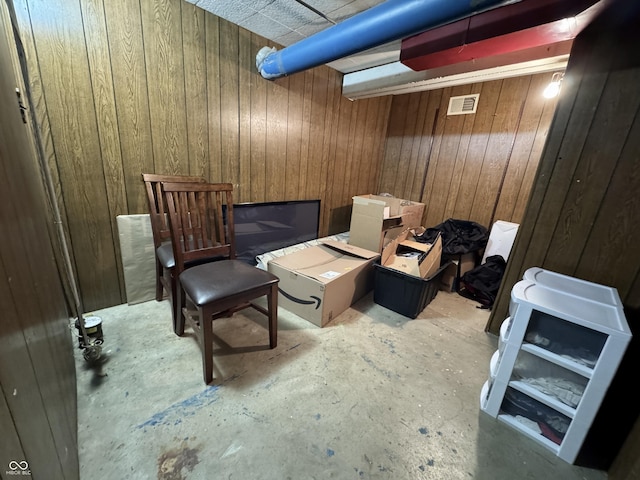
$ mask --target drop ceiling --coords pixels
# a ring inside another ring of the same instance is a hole
[[[343,95],[353,99],[398,94],[543,72],[560,71],[565,68],[568,58],[567,49],[548,48],[543,55],[538,55],[533,59],[523,59],[516,55],[487,58],[482,58],[440,66],[416,72],[401,62],[401,39],[356,54],[327,63],[329,67],[343,73]],[[203,9],[269,40],[272,44],[264,46],[287,47],[375,6],[384,2],[380,0],[354,0],[350,1],[318,0],[185,0]],[[588,19],[601,7],[602,0],[589,10]],[[575,29],[575,21],[562,26]],[[537,0],[521,0],[529,2]]]

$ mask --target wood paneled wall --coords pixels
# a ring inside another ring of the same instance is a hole
[[[147,213],[141,172],[201,175],[211,181],[233,182],[236,202],[317,199],[322,200],[321,235],[348,230],[352,195],[375,191],[383,153],[391,98],[383,98],[352,102],[341,96],[341,75],[325,66],[274,81],[264,80],[255,70],[255,54],[269,42],[181,0],[52,0],[14,0],[20,34],[29,66],[29,80],[45,152],[54,173],[60,203],[68,229],[85,310],[93,310],[126,302],[116,220],[116,215]]]
[[[510,257],[500,291],[486,328],[497,336],[500,324],[508,315],[510,291],[528,267],[537,266],[617,288],[625,307],[634,338],[640,334],[640,253],[637,240],[640,236],[640,71],[640,54],[636,48],[620,48],[625,45],[637,45],[640,41],[640,3],[613,0],[607,11],[582,32],[575,40],[556,113],[542,157],[529,202]],[[614,382],[622,381],[618,391],[621,395],[606,412],[609,428],[631,428],[638,409],[637,399],[628,396],[629,386],[637,378],[638,338],[631,345],[618,373],[627,372],[626,378],[617,376]],[[610,474],[611,480],[637,478],[640,462],[637,453],[640,446],[640,423],[636,423],[617,461],[613,465]],[[608,448],[615,448],[619,438],[608,435],[601,437]]]
[[[542,92],[553,74],[548,73],[410,94],[394,97],[392,105],[387,136],[387,146],[377,191],[427,204],[422,224],[428,228],[450,218],[473,220],[489,228],[496,219],[520,223],[528,200],[532,183],[555,108],[556,100],[543,99]],[[476,114],[446,116],[450,97],[476,93],[480,94]]]
[[[23,123],[15,94],[16,86],[24,93],[6,2],[0,2],[0,137],[0,230],[2,234],[0,244],[0,478],[13,478],[31,472],[28,478],[67,479],[74,480],[79,478],[77,439],[77,420],[75,363],[66,301],[48,229],[53,223],[47,208],[37,158],[34,153],[28,126]]]

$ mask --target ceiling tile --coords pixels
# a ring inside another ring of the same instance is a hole
[[[272,39],[272,41],[278,44],[286,47],[293,44],[298,42],[306,37],[298,32],[293,31],[289,31],[289,32],[279,37]]]

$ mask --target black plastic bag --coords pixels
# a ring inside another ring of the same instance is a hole
[[[417,241],[424,243],[433,243],[439,232],[441,233],[443,244],[443,254],[448,255],[459,255],[477,251],[485,248],[489,237],[489,232],[487,228],[473,221],[454,219],[449,219],[444,222],[434,227],[426,229],[424,233],[416,238]]]
[[[458,293],[463,296],[479,302],[482,306],[479,308],[491,309],[495,301],[506,267],[506,262],[502,256],[498,255],[494,255],[488,257],[484,263],[467,272],[462,276]]]

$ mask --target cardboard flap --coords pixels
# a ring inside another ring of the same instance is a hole
[[[402,240],[401,244],[416,250],[427,252],[432,248],[432,245],[411,240]]]
[[[341,242],[332,240],[323,240],[319,245],[303,249],[274,259],[269,262],[281,266],[294,274],[310,278],[324,284],[328,284],[334,279],[348,272],[359,268],[365,263],[379,257],[378,253],[370,251]]]
[[[404,230],[383,248],[381,256],[381,265],[387,265],[390,261],[390,257],[395,254],[398,244],[403,241],[406,240],[411,231],[408,230]]]
[[[367,259],[373,259],[378,257],[381,255],[379,253],[375,252],[353,245],[333,240],[326,240],[324,241],[320,241],[321,245],[325,245],[340,252],[352,255],[360,258]]]
[[[407,239],[413,238],[411,229],[408,229],[404,231],[388,245],[383,249],[381,260],[382,265],[417,277],[428,278],[437,272],[440,266],[442,254],[442,239],[440,233],[432,244],[427,244]],[[398,247],[403,246],[415,251],[423,253],[419,258],[409,258],[397,255]]]
[[[340,257],[342,255],[334,250],[333,250],[319,246],[314,246],[272,259],[269,263],[276,263],[290,270],[305,269],[329,263]]]
[[[358,211],[362,215],[380,220],[385,219],[385,210],[387,206],[384,201],[376,200],[371,199],[360,196],[352,197],[353,203],[353,209]],[[387,211],[387,217],[388,215],[388,209]]]
[[[442,238],[439,232],[436,239],[427,253],[427,256],[421,265],[420,269],[423,278],[429,278],[435,274],[440,267],[442,255]]]

